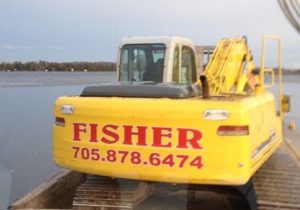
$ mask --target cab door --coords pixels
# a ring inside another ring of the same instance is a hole
[[[173,61],[173,65],[172,82],[174,82],[178,84],[188,84],[196,82],[197,78],[196,77],[196,66],[194,50],[191,48],[187,46],[183,45],[177,45],[175,48],[174,52]]]

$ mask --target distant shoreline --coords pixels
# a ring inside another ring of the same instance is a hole
[[[106,72],[111,72],[116,71],[116,63],[114,62],[77,62],[53,62],[43,61],[21,62],[15,61],[17,62],[4,62],[0,63],[0,72],[16,72],[20,71],[25,72]],[[300,75],[300,69],[298,68],[293,69],[287,68],[283,68],[283,74]],[[253,71],[260,72],[258,68]],[[274,67],[275,73],[277,73],[277,69]]]
[[[0,63],[0,72],[13,72],[17,71],[42,72],[94,72],[111,71],[115,71],[116,69],[116,63],[112,62],[55,62],[40,61],[36,62],[15,62],[11,63],[5,62]]]
[[[110,69],[92,70],[87,69],[79,70],[72,70],[74,71],[68,70],[26,70],[22,69],[24,70],[0,70],[0,72],[71,72],[69,73],[82,72],[114,72],[117,70],[115,69]],[[298,70],[283,70],[283,75],[300,75],[300,70],[296,69]],[[277,72],[274,73],[277,74]]]
[[[299,75],[300,73],[300,69],[296,69],[290,70],[291,69],[287,70],[284,69],[283,72],[283,74],[295,75]]]
[[[0,72],[57,72],[55,73],[62,72],[68,72],[72,73],[76,72],[75,73],[79,72],[83,73],[81,72],[91,72],[89,73],[94,72],[112,72],[116,71],[116,69],[112,70],[108,69],[110,70],[85,70],[87,71],[81,70],[76,70],[72,71],[68,70],[45,70],[47,71],[43,70],[33,70],[35,71],[29,70],[11,70],[13,71],[9,70],[0,70]]]

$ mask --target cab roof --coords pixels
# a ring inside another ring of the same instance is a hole
[[[171,45],[172,42],[177,43],[188,43],[193,46],[193,42],[189,39],[185,37],[175,36],[150,36],[148,37],[127,37],[122,39],[120,46],[122,46],[126,44],[156,44],[160,43],[164,44],[168,46]]]

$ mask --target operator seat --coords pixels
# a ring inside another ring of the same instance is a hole
[[[148,67],[146,71],[143,76],[143,81],[147,81],[162,82],[163,71],[164,63],[164,59],[162,58],[160,58],[153,64],[149,66]]]

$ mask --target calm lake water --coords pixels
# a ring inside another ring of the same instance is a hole
[[[115,72],[99,72],[95,73],[85,72],[0,72],[0,209],[5,209],[9,203],[26,194],[39,184],[48,179],[62,169],[55,166],[52,160],[52,144],[53,104],[56,98],[63,95],[75,95],[80,94],[83,88],[88,84],[97,84],[116,80]],[[286,122],[294,121],[300,126],[300,114],[299,110],[300,104],[300,76],[285,76],[284,93],[291,95],[292,103],[292,111],[287,115]],[[298,133],[297,128],[295,133]]]
[[[11,202],[24,195],[35,187],[61,170],[55,166],[52,160],[52,140],[53,104],[56,98],[63,95],[71,95],[80,94],[83,88],[88,84],[97,84],[109,81],[113,81],[116,77],[114,72],[89,73],[89,72],[74,73],[56,72],[0,72],[0,209],[4,209]]]

